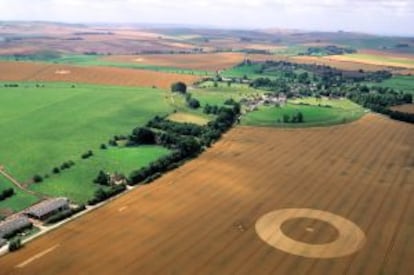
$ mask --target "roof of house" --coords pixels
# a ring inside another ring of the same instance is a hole
[[[69,201],[67,198],[61,197],[59,198],[49,199],[41,202],[25,210],[25,213],[28,214],[38,217],[41,217],[54,211],[58,210],[58,209],[69,205]]]
[[[0,238],[1,238],[11,233],[16,230],[23,228],[32,224],[28,218],[24,216],[15,216],[17,217],[10,218],[0,222]]]

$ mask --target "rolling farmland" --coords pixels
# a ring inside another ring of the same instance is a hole
[[[396,74],[405,75],[412,74],[413,69],[404,67],[398,67],[392,66],[393,64],[384,63],[362,62],[358,60],[344,59],[343,56],[326,56],[322,57],[306,56],[295,56],[287,59],[284,57],[280,58],[280,60],[286,60],[298,63],[317,64],[329,66],[345,70],[357,70],[361,69],[367,71],[388,70]]]
[[[158,274],[162,273],[211,274],[409,274],[414,267],[411,260],[414,250],[412,235],[414,214],[413,188],[414,143],[412,126],[375,115],[368,115],[350,124],[328,128],[294,129],[288,130],[267,128],[239,127],[232,130],[219,142],[199,158],[168,174],[150,185],[144,186],[30,243],[21,251],[0,258],[1,273],[6,274],[50,274],[63,273],[70,274],[87,273],[92,274],[129,273]],[[332,257],[343,252],[341,247],[323,253],[329,258],[295,256],[295,253],[308,253],[308,250],[294,252],[294,247],[275,248],[258,237],[256,222],[271,211],[289,209],[290,217],[280,228],[283,234],[301,242],[324,245],[345,236],[360,236],[349,243],[351,253],[341,257]],[[342,228],[331,226],[344,218],[349,223],[347,235]],[[325,212],[330,213],[321,220]],[[359,242],[353,247],[353,241]]]
[[[104,169],[113,172],[121,172],[127,174],[169,152],[163,148],[111,148],[107,150],[100,149],[100,144],[106,144],[115,135],[127,135],[136,127],[144,124],[156,115],[166,115],[173,110],[165,98],[165,92],[159,89],[78,84],[73,88],[71,83],[46,83],[38,84],[26,82],[19,82],[17,87],[4,87],[2,82],[0,89],[0,107],[1,111],[0,122],[0,166],[17,180],[30,189],[43,194],[58,196],[67,196],[75,202],[82,203],[86,202],[98,187],[93,181],[99,170]],[[0,211],[10,212],[9,210],[20,211],[40,199],[16,188],[16,195],[9,199],[0,202]],[[58,167],[70,160],[74,162],[75,166],[58,174],[52,172],[53,167]],[[36,174],[42,175],[45,180],[40,184],[32,184],[32,177]],[[82,161],[81,155],[89,150],[94,151],[94,158]],[[1,186],[12,187],[11,182],[6,182],[0,177]]]
[[[307,127],[326,126],[350,122],[358,119],[365,114],[364,109],[358,105],[346,99],[341,100],[317,99],[310,98],[306,99],[291,100],[285,105],[280,107],[268,106],[260,106],[257,111],[250,112],[241,118],[241,123],[245,125],[260,126],[296,127],[297,128]],[[282,120],[284,115],[288,115],[290,118],[299,112],[303,113],[303,123],[298,124],[292,123],[286,123]]]
[[[375,54],[357,53],[359,54],[339,55],[335,56],[331,56],[330,59],[334,60],[343,61],[348,61],[365,64],[379,65],[382,66],[397,67],[410,69],[414,69],[414,60],[411,55],[411,57],[405,57],[389,55],[381,54],[383,55]]]
[[[169,89],[171,84],[177,81],[182,81],[190,85],[199,78],[197,76],[159,72],[132,69],[100,67],[83,67],[64,65],[49,64],[16,62],[0,62],[0,81],[16,81],[67,82],[112,85],[150,87],[154,86],[158,88]]]
[[[216,71],[235,66],[243,61],[246,55],[242,53],[234,53],[230,52],[228,53],[217,53],[195,54],[174,54],[146,55],[112,56],[106,57],[102,60],[136,64],[142,64],[155,66],[174,67],[185,69],[191,69],[211,71]]]

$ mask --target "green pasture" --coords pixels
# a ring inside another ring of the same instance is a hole
[[[57,174],[53,174],[50,170],[50,176],[42,182],[37,184],[31,184],[30,188],[36,192],[43,193],[53,196],[66,196],[79,203],[86,203],[93,195],[95,191],[99,186],[93,182],[100,170],[111,173],[119,173],[128,176],[132,171],[140,168],[159,158],[168,154],[169,150],[159,146],[142,146],[138,147],[110,147],[106,150],[96,148],[94,155],[90,159],[78,160],[72,168],[64,170]]]
[[[348,100],[344,99],[330,100],[325,99],[319,100],[312,98],[307,98],[303,99],[290,101],[286,105],[281,107],[271,106],[261,106],[258,110],[250,112],[243,116],[241,122],[244,125],[259,126],[271,126],[297,128],[306,127],[327,126],[350,122],[360,118],[364,113],[364,109]],[[283,123],[283,116],[287,115],[291,117],[297,114],[299,112],[303,113],[304,123]]]
[[[393,76],[393,77],[384,81],[380,83],[373,83],[372,85],[376,86],[389,87],[398,90],[405,91],[403,92],[414,94],[414,76]]]
[[[0,144],[0,165],[4,165],[13,176],[24,183],[29,183],[34,174],[44,175],[50,172],[52,168],[70,160],[79,163],[81,154],[89,150],[96,151],[101,143],[107,143],[114,135],[127,134],[135,127],[143,124],[156,115],[165,115],[171,112],[172,108],[165,96],[165,92],[157,89],[117,87],[110,87],[94,85],[76,84],[74,89],[70,83],[43,83],[44,87],[37,88],[34,83],[19,83],[19,88],[6,88],[0,83]]]
[[[37,202],[40,199],[34,195],[24,191],[18,188],[11,182],[2,175],[0,175],[0,191],[2,191],[9,188],[13,188],[15,193],[13,196],[1,201],[0,202],[0,215],[4,211],[11,211],[16,212],[20,211],[29,206]]]
[[[187,74],[192,75],[208,76],[212,75],[212,72],[201,70],[187,69],[179,68],[179,66],[176,67],[160,66],[130,62],[125,62],[109,61],[103,59],[104,55],[86,55],[77,54],[73,55],[51,56],[50,57],[44,56],[36,56],[36,55],[25,57],[20,58],[17,60],[24,61],[29,61],[44,62],[58,64],[63,64],[81,66],[96,66],[113,67],[133,69],[137,69],[157,71],[171,73]],[[14,61],[17,59],[13,56],[0,56],[0,60]]]

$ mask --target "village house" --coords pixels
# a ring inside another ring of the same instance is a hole
[[[67,198],[61,197],[59,198],[55,198],[46,200],[39,203],[25,210],[25,214],[32,218],[34,218],[43,221],[50,217],[51,216],[62,211],[69,209],[69,201]]]

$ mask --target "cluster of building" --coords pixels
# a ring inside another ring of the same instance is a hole
[[[34,219],[40,221],[44,221],[53,215],[70,208],[69,201],[67,198],[59,197],[61,198],[56,198],[45,200],[31,207],[26,209],[20,213],[10,217],[5,220],[0,222],[0,247],[7,243],[7,238],[15,234],[24,230],[32,227],[33,223],[31,219]]]
[[[7,243],[6,237],[7,238],[15,233],[31,227],[32,227],[32,222],[26,217],[22,215],[20,215],[5,220],[0,223],[0,247]]]
[[[270,94],[266,94],[253,97],[242,100],[242,103],[246,106],[247,106],[246,112],[249,112],[257,110],[260,106],[265,105],[277,105],[282,106],[286,104],[287,100],[287,98],[285,94],[281,93],[277,94],[273,93],[268,93]]]

